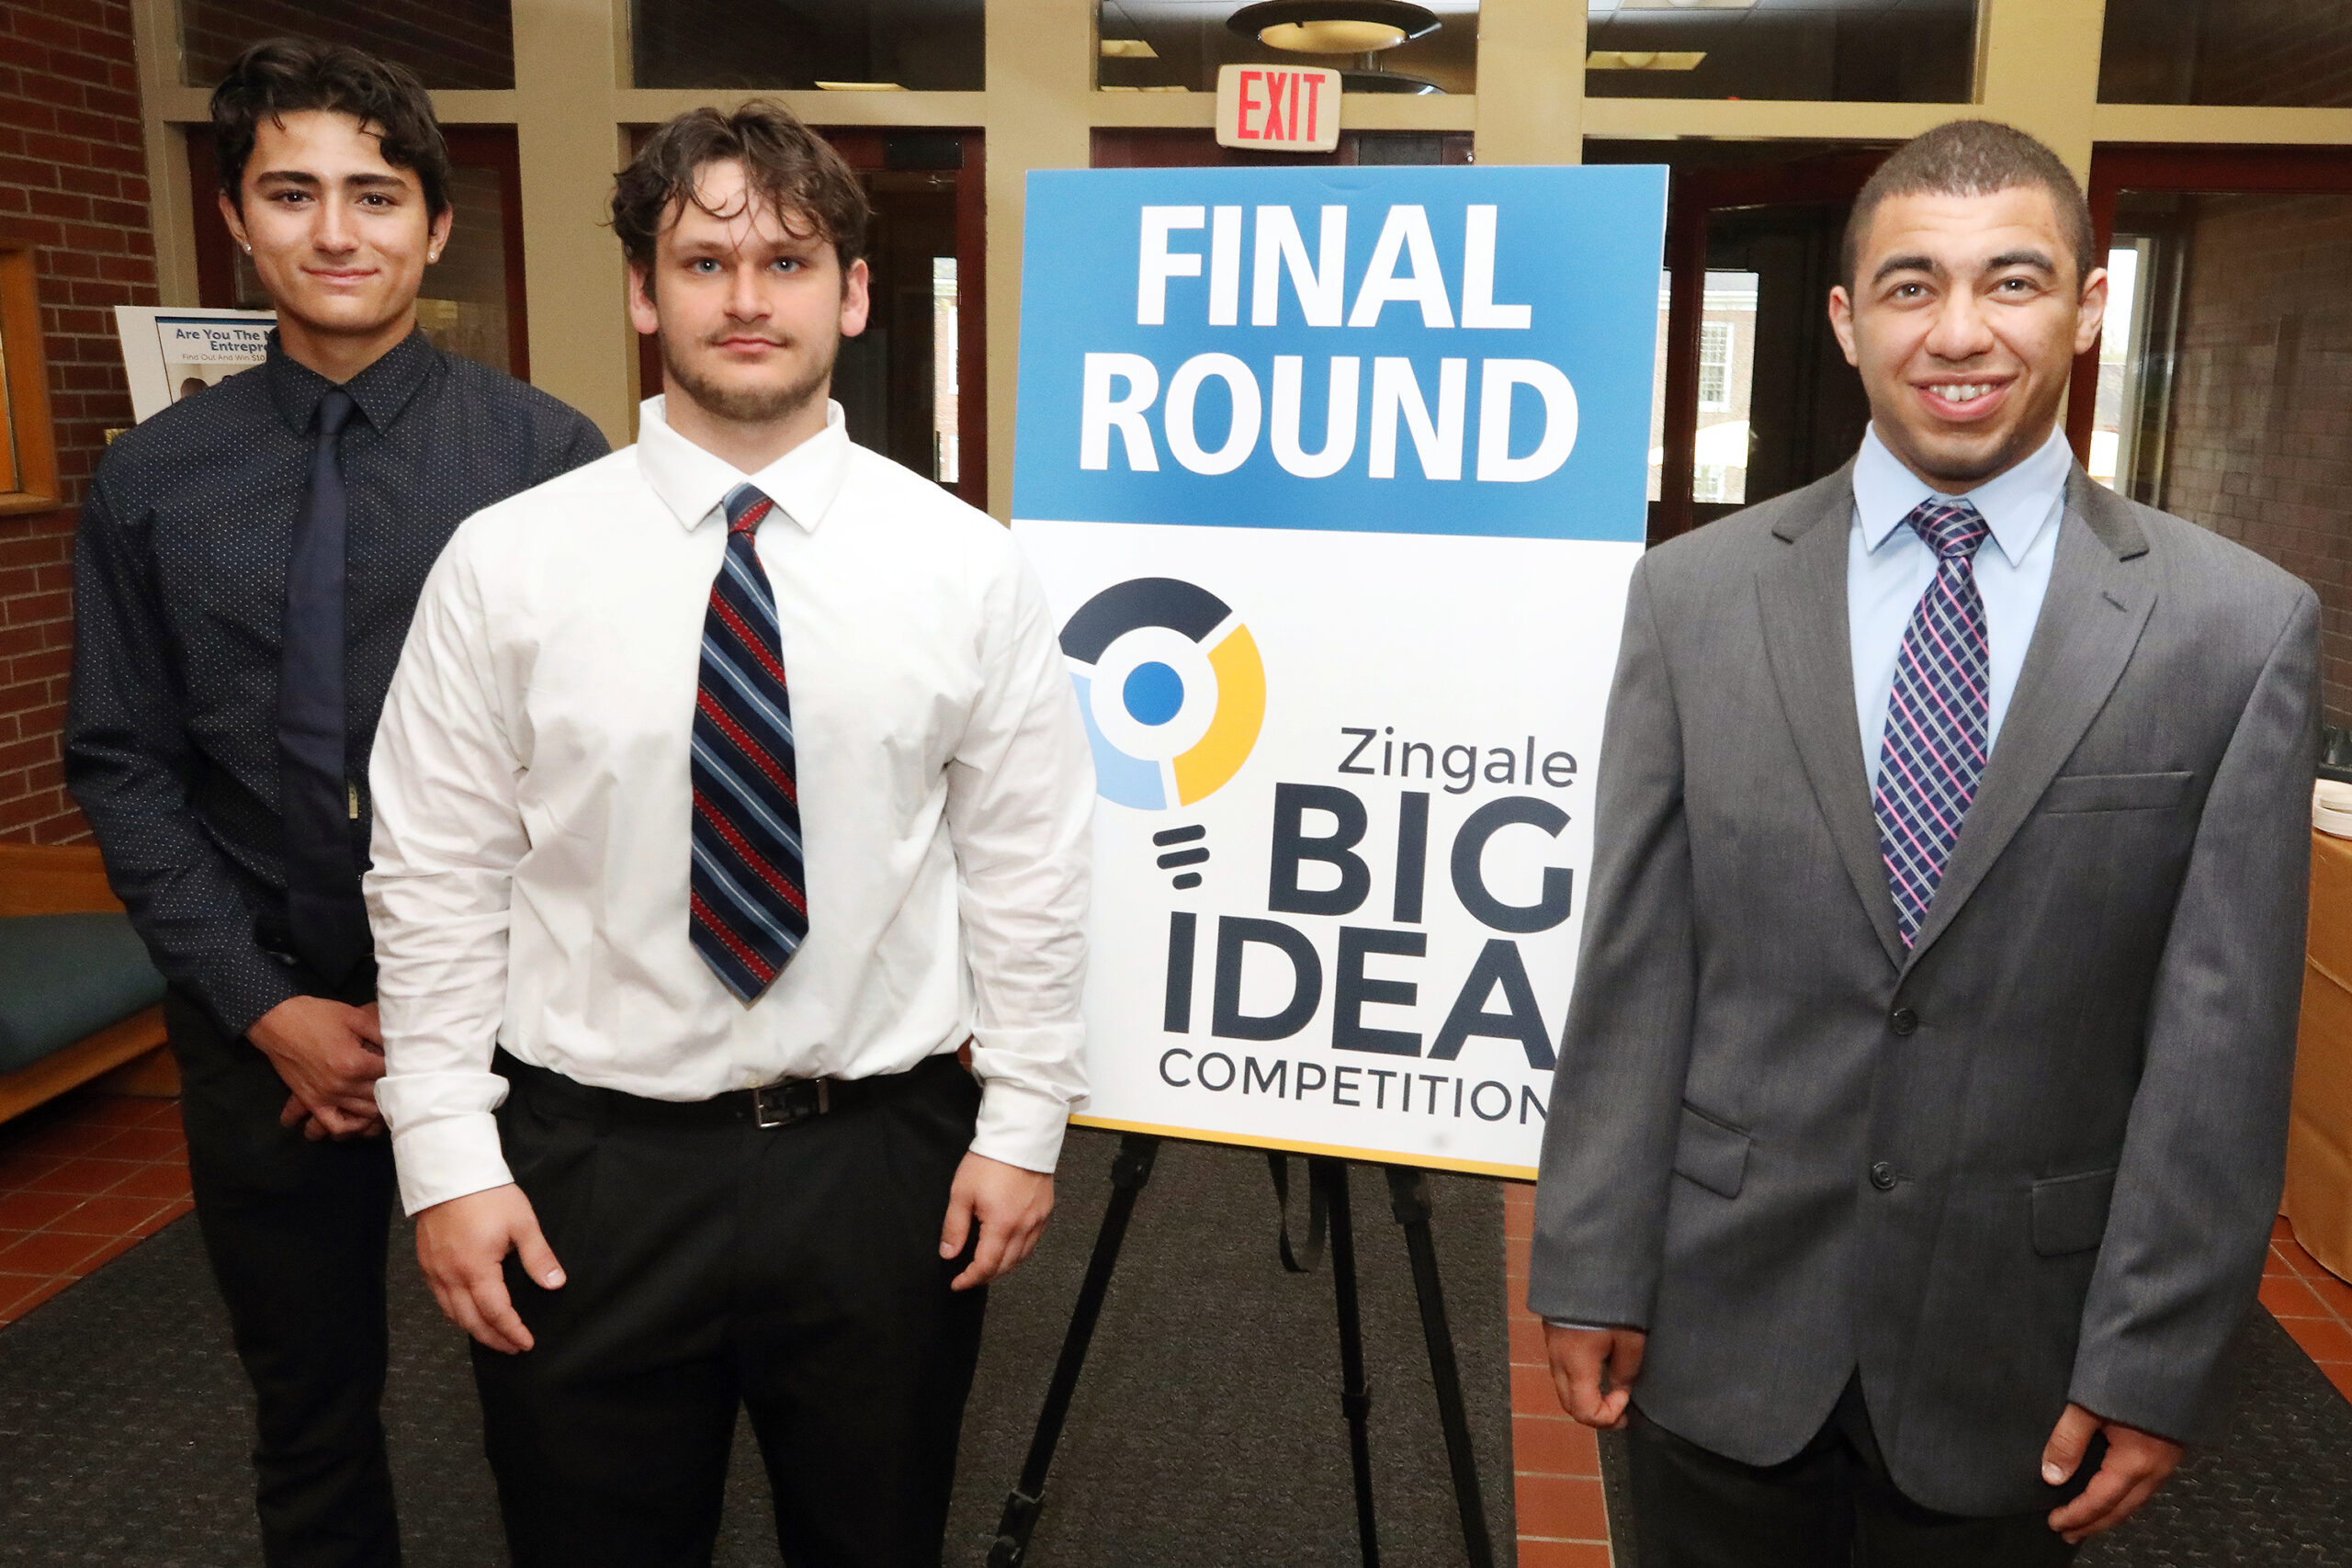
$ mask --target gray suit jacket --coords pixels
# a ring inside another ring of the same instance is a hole
[[[1845,596],[1851,468],[1651,551],[1634,573],[1599,775],[1592,892],[1540,1171],[1530,1305],[1544,1316],[1648,1330],[1634,1401],[1657,1423],[1716,1452],[1758,1465],[1789,1459],[1815,1433],[1856,1368],[1893,1477],[1915,1501],[1953,1513],[1996,1514],[2044,1506],[2039,1454],[2065,1403],[2186,1441],[2207,1433],[2219,1358],[2255,1295],[2279,1188],[2302,955],[2320,613],[2311,589],[2238,546],[2072,475],[2051,582],[2003,728],[1917,946],[1902,948],[1879,849],[1856,719]]]

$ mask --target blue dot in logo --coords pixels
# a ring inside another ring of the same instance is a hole
[[[1163,725],[1174,717],[1182,707],[1184,694],[1182,678],[1169,664],[1153,661],[1140,664],[1129,673],[1122,689],[1123,703],[1128,714],[1140,723],[1148,726]]]

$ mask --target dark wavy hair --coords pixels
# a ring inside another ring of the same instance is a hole
[[[1842,240],[1842,276],[1849,290],[1855,285],[1861,242],[1880,204],[1889,197],[1928,194],[1974,197],[2021,186],[2046,190],[2077,266],[2077,284],[2100,264],[2092,218],[2083,189],[2063,160],[2041,141],[2008,125],[1983,119],[1962,119],[1941,125],[1898,147],[1872,175],[1857,197]]]
[[[254,146],[260,122],[295,113],[322,110],[350,115],[377,135],[385,162],[415,175],[431,214],[436,218],[449,208],[450,159],[426,89],[412,72],[349,46],[281,37],[255,43],[238,57],[211,96],[209,108],[220,187],[242,214],[242,177]]]
[[[707,106],[678,116],[654,129],[627,168],[617,174],[610,220],[628,261],[651,279],[659,233],[689,201],[700,206],[697,175],[709,164],[732,161],[742,164],[753,191],[796,231],[805,224],[816,238],[831,243],[843,270],[863,255],[872,212],[862,182],[837,152],[783,104],[754,98],[729,114]]]

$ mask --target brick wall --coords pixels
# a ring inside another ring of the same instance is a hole
[[[2352,197],[2222,196],[2189,198],[2181,210],[2186,261],[2164,506],[2249,546],[2312,584],[2324,608],[2324,692],[2328,723],[2352,725]]]
[[[52,513],[0,519],[0,840],[57,842],[85,836],[86,827],[62,789],[60,739],[71,652],[71,553],[76,507],[103,446],[105,430],[132,423],[111,306],[158,302],[128,0],[0,0],[0,224],[34,243],[65,507]]]
[[[2352,105],[2352,12],[2336,0],[2107,0],[2099,98],[2104,102],[2178,103],[2236,106],[2342,107]]]

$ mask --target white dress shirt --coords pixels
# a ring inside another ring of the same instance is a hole
[[[1870,782],[1875,788],[1885,721],[1901,642],[1917,606],[1936,575],[1937,556],[1904,521],[1928,499],[1971,501],[1990,527],[1993,548],[1979,547],[1973,570],[1986,615],[1989,646],[1987,750],[1997,739],[2050,581],[2073,456],[2062,432],[2055,430],[2032,456],[1960,498],[1943,495],[1905,468],[1871,428],[1863,438],[1853,473],[1855,505],[1848,569],[1849,636],[1860,740]]]
[[[749,476],[670,429],[659,397],[643,405],[639,444],[475,514],[459,528],[427,581],[379,728],[370,771],[377,816],[366,887],[377,946],[387,1072],[379,1088],[408,1213],[510,1180],[492,1113],[506,1088],[492,1068],[492,1046],[579,1081],[650,1098],[689,1101],[778,1079],[899,1073],[970,1038],[983,1091],[974,1151],[1035,1171],[1054,1168],[1069,1105],[1084,1094],[1080,1014],[1093,771],[1044,592],[1006,530],[921,477],[850,443],[835,403],[825,432]],[[809,935],[767,993],[745,1006],[722,986],[689,942],[690,739],[708,594],[727,538],[721,499],[746,479],[776,503],[755,537],[777,604],[795,729]]]

